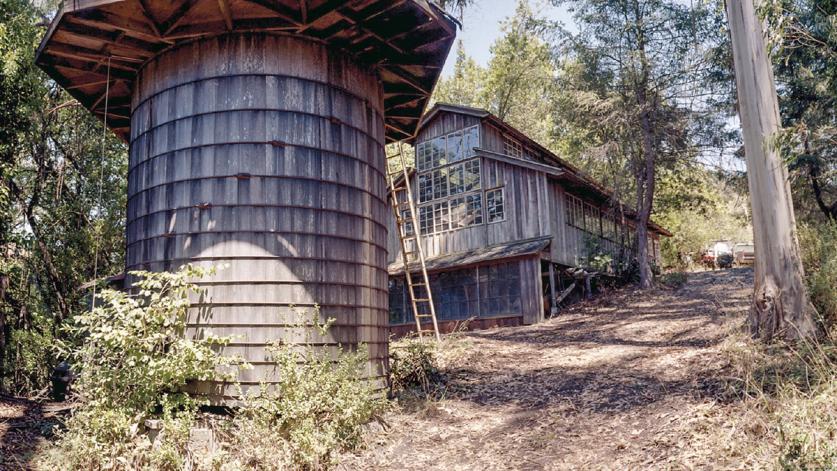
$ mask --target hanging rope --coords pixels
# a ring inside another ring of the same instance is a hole
[[[105,98],[104,115],[101,142],[101,162],[105,162],[106,142],[107,138],[109,105],[109,92],[111,68],[111,57],[109,54],[107,64],[107,77],[105,91]],[[98,262],[101,239],[101,232],[97,227],[94,239],[94,262],[92,294],[91,310],[95,309],[96,303],[96,291],[98,280]],[[102,209],[103,181],[104,177],[104,165],[100,165],[100,170],[98,182],[98,193],[96,203],[96,211],[97,217],[101,217]]]

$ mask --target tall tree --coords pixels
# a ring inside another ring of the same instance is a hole
[[[794,192],[797,215],[825,218],[837,221],[837,119],[837,30],[834,26],[837,3],[811,0],[773,0],[764,4],[762,9],[766,16],[773,43],[773,60],[777,81],[783,85],[779,91],[779,101],[784,130],[777,143],[795,179]]]
[[[0,386],[20,392],[44,382],[54,337],[62,335],[61,324],[85,307],[85,292],[80,286],[93,279],[93,259],[98,257],[99,275],[113,275],[124,270],[125,177],[127,162],[125,146],[110,133],[103,134],[102,123],[83,109],[35,66],[33,56],[44,30],[41,26],[43,12],[27,0],[0,0],[0,255]]]
[[[514,15],[503,22],[502,29],[503,34],[491,47],[492,58],[489,62],[482,100],[490,111],[501,119],[526,132],[530,138],[547,147],[551,146],[550,134],[553,124],[551,103],[553,99],[556,69],[553,62],[549,45],[545,42],[544,37],[547,30],[547,22],[533,12],[527,0],[519,0]]]
[[[799,252],[795,218],[786,168],[780,158],[774,142],[780,130],[780,121],[776,87],[760,20],[757,16],[753,0],[727,0],[727,12],[732,40],[735,73],[747,164],[756,251],[754,296],[750,319],[751,333],[766,340],[779,336],[789,339],[809,338],[816,334],[815,309],[811,303],[803,280],[804,274]]]
[[[434,94],[434,100],[487,109],[501,119],[516,127],[544,146],[550,147],[553,143],[551,139],[553,125],[552,104],[554,93],[556,71],[549,46],[544,39],[548,24],[545,20],[534,13],[526,0],[519,0],[514,14],[502,23],[502,35],[491,47],[491,58],[487,67],[483,68],[467,55],[461,42],[457,49],[457,58],[452,76],[440,82]]]
[[[433,101],[475,107],[484,107],[483,96],[483,90],[485,86],[486,70],[478,65],[475,60],[467,55],[462,40],[457,43],[457,55],[453,75],[449,78],[440,80],[433,94]]]
[[[718,25],[710,9],[701,4],[690,6],[674,0],[552,0],[556,4],[569,6],[580,31],[574,34],[565,33],[567,54],[582,70],[575,75],[573,100],[579,109],[575,114],[576,124],[592,130],[598,142],[608,146],[607,152],[618,156],[632,175],[637,215],[637,260],[639,265],[640,287],[648,288],[654,283],[648,255],[647,228],[653,209],[659,168],[685,158],[693,158],[699,151],[697,139],[706,127],[699,125],[704,118],[713,116],[709,111],[707,101],[699,98],[708,94],[708,47],[718,42],[712,28]]]

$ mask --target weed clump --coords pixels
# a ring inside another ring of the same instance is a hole
[[[215,379],[217,366],[230,364],[236,361],[219,355],[213,350],[227,341],[219,338],[187,339],[184,335],[190,293],[199,291],[189,280],[203,276],[211,271],[187,265],[175,273],[132,272],[138,279],[135,294],[109,290],[100,292],[98,305],[93,311],[77,315],[71,332],[77,341],[66,349],[68,356],[80,371],[75,386],[80,405],[59,433],[56,451],[46,458],[53,469],[182,469],[187,466],[187,445],[190,429],[202,400],[182,392],[189,381]],[[160,417],[163,431],[153,445],[145,429],[145,419]]]
[[[242,395],[241,404],[235,418],[224,434],[226,438],[222,461],[227,463],[222,469],[254,469],[269,470],[292,469],[328,469],[335,465],[339,454],[360,448],[365,425],[379,416],[385,405],[385,401],[368,380],[362,379],[368,357],[367,348],[361,345],[356,351],[347,351],[340,347],[333,354],[326,350],[313,347],[310,337],[303,346],[274,343],[268,350],[276,367],[277,382],[269,387],[264,383],[255,393]],[[315,308],[310,317],[311,323],[324,337],[327,333],[334,319],[321,324],[319,311]]]
[[[418,397],[427,397],[432,395],[437,384],[442,381],[437,362],[438,345],[434,341],[415,338],[410,338],[397,343],[392,347],[391,356],[391,369],[390,378],[392,390],[394,394],[410,393]]]
[[[800,241],[801,253],[806,273],[805,277],[811,300],[819,312],[822,324],[826,330],[837,323],[837,222],[831,222],[816,226],[801,226],[800,231]]]
[[[779,469],[837,469],[837,365],[837,345],[828,340],[791,345],[766,345],[750,340],[741,340],[734,348],[728,347],[727,351],[733,371],[728,384],[730,391],[739,399],[743,417],[750,423],[763,424],[758,427],[739,424],[745,432],[735,447],[740,453],[754,457],[765,464],[769,463]]]

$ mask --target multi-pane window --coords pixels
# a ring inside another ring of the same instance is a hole
[[[433,231],[431,232],[437,233],[446,231],[450,229],[450,215],[448,202],[433,204]]]
[[[440,199],[448,196],[448,168],[443,168],[432,171],[432,199]]]
[[[452,196],[480,189],[480,163],[479,159],[474,159],[463,163],[450,166],[448,168],[449,194]]]
[[[473,225],[482,224],[483,220],[482,199],[482,195],[478,193],[455,198],[450,200],[450,207],[451,229],[458,229],[467,227]]]
[[[488,223],[503,221],[505,217],[504,192],[503,188],[498,188],[490,191],[486,191],[486,198],[487,220]]]
[[[572,195],[566,194],[566,210],[567,224],[578,229],[586,230],[584,212],[584,204],[582,200]]]
[[[485,219],[481,189],[481,176],[480,160],[475,157],[474,149],[479,147],[479,126],[475,126],[420,143],[416,147],[416,160],[418,172],[418,201],[420,205],[419,226],[422,234],[431,234],[483,223]]]
[[[431,205],[419,207],[419,226],[421,234],[427,234],[433,232],[433,206]]]
[[[474,159],[463,164],[464,168],[464,183],[465,187],[464,191],[467,192],[481,189],[480,188],[480,159]]]
[[[416,145],[416,167],[419,172],[428,170],[467,159],[475,155],[474,148],[480,147],[479,126],[473,126],[462,130],[457,131],[447,135],[421,142]]]
[[[420,174],[418,177],[418,199],[419,203],[427,202],[433,200],[432,174],[428,173],[429,174]]]
[[[469,128],[468,128],[463,131],[463,148],[465,153],[465,157],[474,155],[474,149],[480,147],[480,141],[479,126],[474,126]]]
[[[479,267],[480,309],[480,317],[487,317],[508,314],[519,315],[521,306],[520,279],[520,270],[518,262],[507,262],[489,266]]]
[[[523,158],[523,148],[520,142],[509,136],[504,136],[504,153],[509,156],[517,158]]]
[[[589,203],[584,203],[585,226],[585,230],[590,233],[597,236],[601,236],[601,231],[600,210]]]

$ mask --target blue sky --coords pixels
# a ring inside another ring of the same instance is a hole
[[[490,59],[490,47],[501,34],[501,22],[513,14],[517,4],[517,0],[478,0],[475,5],[467,9],[464,16],[463,29],[459,31],[458,39],[463,40],[467,53],[483,66],[487,64]],[[547,18],[560,21],[567,25],[571,25],[572,21],[570,15],[564,7],[554,7],[544,0],[528,0],[534,11]],[[447,61],[442,75],[446,77],[451,74],[456,57],[454,48]]]

